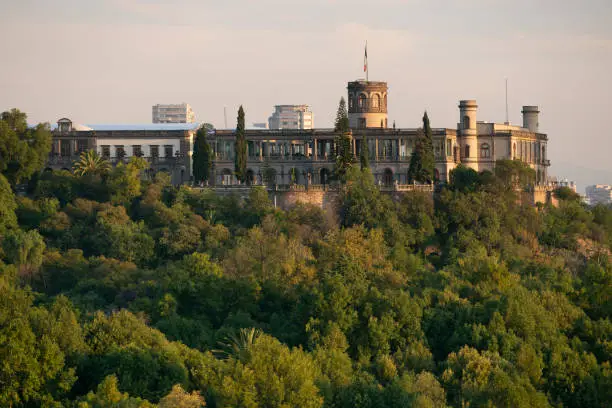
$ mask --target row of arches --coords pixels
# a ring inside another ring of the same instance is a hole
[[[383,112],[386,111],[387,103],[387,93],[382,93],[374,92],[369,94],[364,92],[360,92],[358,93],[349,95],[349,112],[366,111],[379,111]]]

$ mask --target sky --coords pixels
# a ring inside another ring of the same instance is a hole
[[[612,182],[612,0],[315,0],[301,1],[285,0],[0,0],[0,35],[3,41],[0,69],[0,111],[15,107],[27,113],[30,122],[53,122],[64,116],[78,123],[150,123],[152,104],[189,102],[199,120],[224,128],[224,107],[228,113],[228,126],[233,127],[238,106],[244,105],[247,123],[266,121],[276,104],[309,104],[314,112],[316,127],[331,127],[340,97],[346,95],[346,82],[363,77],[364,44],[368,43],[369,79],[389,82],[389,123],[401,128],[420,127],[423,110],[427,110],[433,127],[455,128],[459,115],[457,107],[459,99],[477,99],[479,120],[503,122],[505,118],[505,81],[508,77],[509,120],[520,125],[522,105],[536,105],[541,107],[540,130],[548,134],[552,174],[577,181],[581,190],[588,184]]]

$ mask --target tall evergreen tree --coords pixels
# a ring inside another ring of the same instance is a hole
[[[236,137],[235,144],[235,174],[237,178],[241,183],[246,180],[247,162],[247,143],[245,137],[245,114],[242,105],[238,109],[237,123],[235,133]]]
[[[365,131],[362,138],[360,157],[361,170],[368,169],[369,167],[369,152],[367,136],[366,137]]]
[[[346,133],[349,129],[349,122],[347,109],[346,104],[344,97],[341,97],[339,104],[335,122],[335,126],[334,130],[337,132]]]
[[[425,112],[423,118],[423,128],[418,130],[413,152],[411,156],[410,164],[408,172],[409,181],[415,181],[425,183],[430,183],[434,181],[434,176],[435,162],[433,150],[433,137],[427,112]]]
[[[208,124],[204,124],[197,131],[194,145],[193,158],[193,170],[195,183],[205,182],[209,180],[213,161],[211,145],[207,142],[207,135],[212,126]]]
[[[351,146],[352,138],[350,132],[348,116],[345,99],[342,97],[339,103],[335,125],[335,130],[338,134],[335,141],[336,149],[336,160],[334,172],[334,175],[337,180],[342,181],[348,170],[354,162],[354,158]]]

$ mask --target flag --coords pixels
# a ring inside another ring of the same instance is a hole
[[[367,41],[365,46],[364,61],[364,72],[367,72]]]

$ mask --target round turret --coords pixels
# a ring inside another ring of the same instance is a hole
[[[378,82],[359,80],[348,83],[348,108],[349,124],[351,128],[366,128],[387,127],[387,96],[388,88],[386,82]]]
[[[538,106],[523,106],[522,112],[523,116],[523,128],[529,129],[529,131],[534,132],[538,132],[539,126],[539,110]]]

